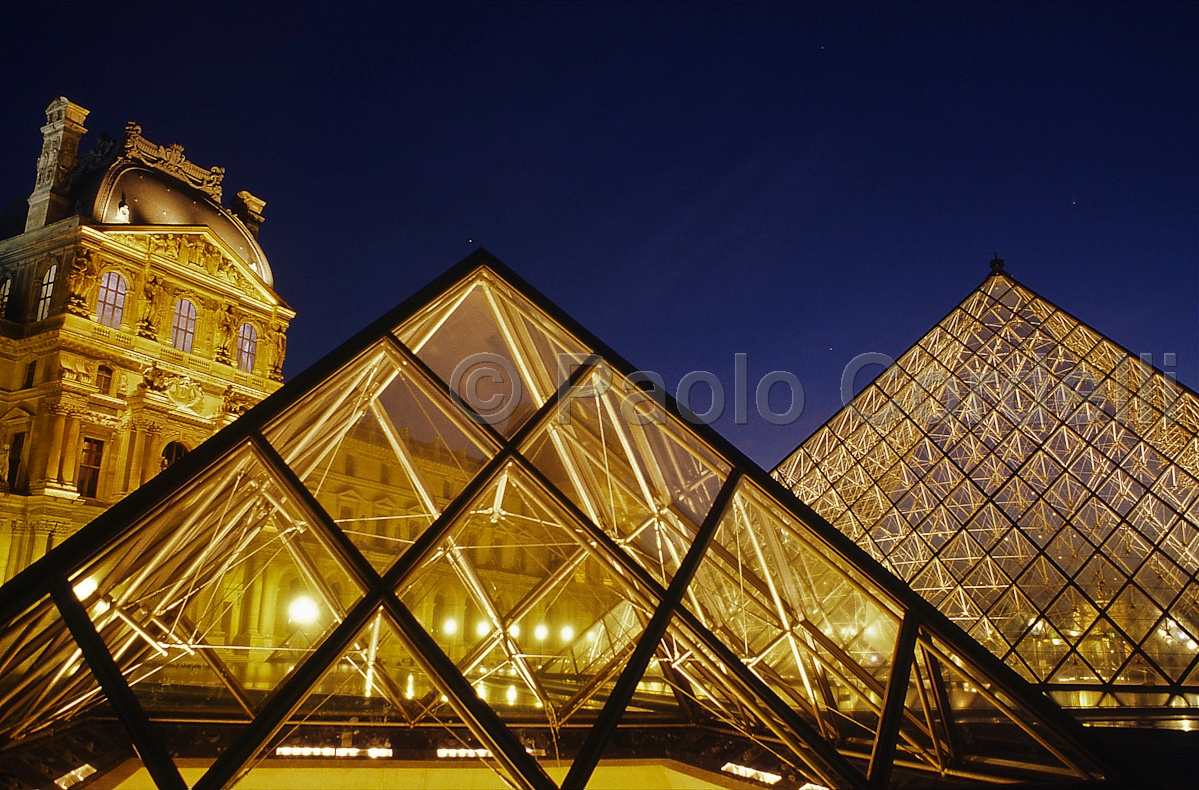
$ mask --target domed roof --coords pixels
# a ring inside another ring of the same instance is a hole
[[[82,211],[104,224],[206,226],[248,265],[269,286],[273,286],[273,275],[262,249],[244,224],[228,209],[215,202],[208,194],[173,176],[150,167],[118,160],[106,170],[89,177],[80,194]],[[122,208],[122,204],[128,209],[127,214]]]
[[[206,226],[249,266],[267,286],[273,287],[273,275],[264,253],[247,225],[231,210],[221,205],[223,167],[204,169],[187,160],[180,145],[160,146],[141,136],[141,127],[130,121],[120,141],[102,134],[95,147],[79,155],[77,178],[73,191],[78,201],[77,211],[105,224]],[[243,191],[238,197],[255,202],[256,206],[250,213],[256,217],[255,225],[262,220],[256,212],[264,204]]]

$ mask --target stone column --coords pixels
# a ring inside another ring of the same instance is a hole
[[[56,485],[60,482],[59,472],[62,462],[62,446],[65,421],[65,415],[61,413],[51,414],[51,429],[49,447],[45,472],[46,485]]]
[[[273,646],[276,641],[276,631],[275,627],[278,613],[278,599],[282,573],[278,567],[271,566],[266,569],[266,581],[263,587],[263,600],[261,609],[260,636]]]
[[[247,577],[246,592],[245,634],[246,633],[248,644],[258,646],[261,632],[261,612],[263,579],[258,561],[246,560]]]
[[[126,492],[132,491],[140,485],[142,478],[142,468],[146,436],[144,431],[139,427],[133,430],[132,448],[129,453],[126,478],[124,487]]]
[[[156,444],[155,438],[156,430],[151,429],[150,435],[147,435],[144,442],[143,453],[141,464],[141,475],[138,485],[142,485],[161,471],[154,449]]]
[[[74,487],[76,475],[80,454],[80,421],[78,416],[72,415],[66,420],[66,438],[62,448],[62,458],[61,479],[64,487]]]

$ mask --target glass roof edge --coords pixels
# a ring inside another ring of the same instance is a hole
[[[742,486],[749,481],[757,483],[786,511],[803,523],[818,536],[825,539],[830,549],[852,564],[905,611],[915,611],[919,618],[921,629],[935,636],[958,651],[991,679],[1001,684],[1006,692],[1030,707],[1035,715],[1071,742],[1072,747],[1097,765],[1102,765],[1094,757],[1083,725],[1038,691],[1022,677],[932,604],[887,570],[852,540],[800,500],[781,483],[757,467],[743,468]]]
[[[772,476],[791,460],[793,456],[838,417],[855,406],[857,402],[878,380],[885,372],[910,353],[921,347],[921,342],[938,328],[942,323],[956,312],[964,309],[964,305],[979,292],[983,290],[992,277],[1002,277],[1020,287],[1024,287],[1005,272],[1000,274],[991,273],[977,286],[925,331],[896,357],[894,362],[881,372],[864,387],[862,391],[823,421],[789,453],[769,471]]]
[[[0,587],[0,624],[4,623],[48,593],[52,578],[57,575],[69,576],[81,568],[100,551],[126,534],[188,484],[197,481],[203,473],[240,451],[249,451],[252,445],[251,434],[256,432],[253,425],[240,426],[235,421],[108,509]]]
[[[1191,396],[1199,405],[1199,391],[1191,388],[1183,382],[1170,377],[1153,363],[1145,363],[1125,346],[1045,297],[1037,291],[1022,283],[1006,272],[990,274],[956,306],[935,323],[896,358],[894,364],[921,346],[921,342],[930,335],[948,318],[961,308],[978,292],[983,290],[992,277],[1000,277],[1045,303],[1048,307],[1112,345],[1136,364],[1145,365],[1149,370],[1149,377],[1156,381],[1168,380],[1168,386],[1173,388],[1182,396]],[[819,425],[769,471],[772,475],[778,473],[788,464],[801,448],[805,448],[813,438],[819,434],[838,417],[854,406],[858,401],[878,380],[881,372],[863,390]],[[1137,434],[1138,438],[1161,452],[1156,443],[1143,436],[1130,425],[1121,419],[1121,425]],[[1056,342],[1060,344],[1063,338],[1057,338]],[[1177,396],[1171,405],[1178,402]],[[1163,453],[1173,460],[1173,456]]]

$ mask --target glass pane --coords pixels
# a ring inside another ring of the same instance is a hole
[[[555,392],[571,371],[565,359],[582,359],[590,351],[545,314],[487,270],[480,270],[396,330],[397,337],[426,363],[473,410],[480,420],[493,425],[501,434],[511,437],[526,419]]]
[[[456,523],[434,554],[399,587],[399,596],[485,700],[506,721],[542,722],[557,726],[576,717],[592,717],[603,702],[649,618],[653,604],[646,592],[594,554],[585,534],[518,466],[509,465],[491,482]]]
[[[0,638],[0,737],[18,741],[65,720],[69,720],[102,701],[104,697],[53,602],[48,595],[7,625]],[[87,603],[86,587],[77,592]]]
[[[661,409],[650,396],[602,364],[577,387],[549,420],[529,440],[522,452],[588,516],[662,583],[668,584],[730,470],[727,464]]]
[[[1055,773],[1070,775],[1075,773],[1037,739],[1052,738],[1051,734],[1033,724],[1031,716],[1012,699],[990,684],[982,681],[980,673],[936,640],[924,644],[938,668],[950,709],[948,714],[954,734],[954,741],[966,763],[1014,761],[1029,768],[1048,769]],[[1053,743],[1055,749],[1062,750],[1063,744]],[[1039,733],[1035,739],[1029,731]]]
[[[177,712],[212,705],[233,710],[237,697],[254,709],[315,647],[362,594],[326,546],[319,533],[262,465],[246,450],[238,450],[209,469],[206,474],[171,497],[71,579],[77,589],[91,590],[86,600],[96,628],[149,711]],[[152,690],[139,688],[140,682],[151,678]]]
[[[822,786],[839,786],[844,783],[834,776],[822,776],[808,746],[733,674],[730,668],[712,651],[677,616],[669,627],[659,652],[659,663],[668,669],[664,676],[680,697],[686,699],[706,717],[720,726],[730,728],[780,762],[799,774],[798,785],[811,781]]]
[[[384,346],[354,363],[282,415],[265,432],[335,522],[379,572],[384,572],[444,509],[495,452],[493,445],[425,377]]]

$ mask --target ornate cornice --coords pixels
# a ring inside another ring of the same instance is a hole
[[[122,142],[123,152],[119,158],[127,161],[140,163],[185,181],[208,195],[219,204],[222,196],[221,184],[225,173],[225,168],[215,166],[206,170],[187,160],[183,153],[184,149],[180,143],[174,143],[165,147],[151,142],[141,136],[141,126],[133,122],[128,122],[125,128],[125,135]]]
[[[124,138],[118,142],[106,134],[101,134],[93,147],[78,157],[77,171],[80,175],[103,169],[117,163],[135,163],[144,165],[182,180],[209,195],[218,204],[222,198],[222,181],[226,170],[221,167],[203,168],[187,160],[182,145],[177,142],[165,147],[154,143],[141,136],[142,127],[134,122],[130,122],[126,124]]]

